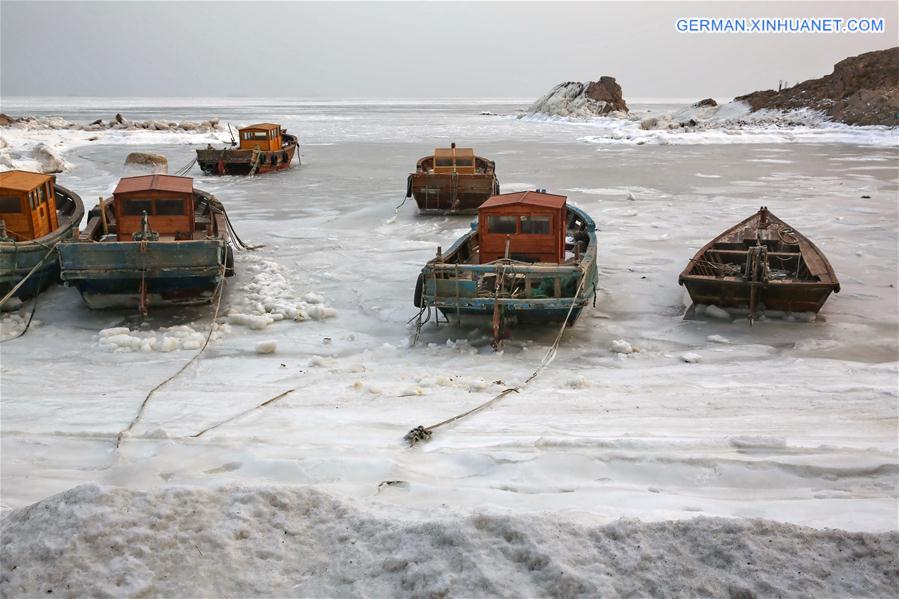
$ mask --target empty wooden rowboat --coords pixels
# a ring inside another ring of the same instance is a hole
[[[699,250],[679,276],[679,284],[685,286],[694,304],[713,305],[727,309],[748,310],[750,322],[763,311],[769,311],[817,313],[832,292],[839,292],[840,286],[834,270],[825,256],[810,240],[768,211],[767,207],[762,207],[758,212],[727,230]]]

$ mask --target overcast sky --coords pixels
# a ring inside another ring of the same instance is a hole
[[[100,96],[259,96],[344,98],[537,97],[562,80],[595,80],[601,75],[613,75],[622,85],[626,99],[727,97],[776,86],[780,78],[793,82],[830,73],[833,64],[844,57],[896,45],[899,2],[740,2],[462,3],[402,2],[398,3],[178,2],[24,2],[1,0],[0,5],[0,91],[1,95]],[[882,34],[686,34],[675,31],[675,18],[693,16],[822,17],[884,17],[887,30]]]

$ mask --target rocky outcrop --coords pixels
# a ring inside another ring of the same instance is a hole
[[[126,158],[124,164],[127,171],[158,174],[167,174],[168,170],[168,162],[165,156],[156,153],[136,152],[131,152]]]
[[[707,107],[714,107],[719,105],[713,98],[705,98],[691,105],[696,108]]]
[[[747,102],[753,112],[764,109],[792,110],[805,108],[823,112],[833,120],[854,125],[876,125],[899,126],[899,46],[885,50],[870,52],[842,60],[835,65],[832,74],[816,79],[808,80],[780,91],[770,90],[759,91],[735,98],[735,100]]]
[[[622,94],[622,88],[616,81],[614,77],[602,76],[599,80],[584,83],[580,82],[566,82],[557,85],[545,95],[532,104],[526,112],[530,115],[543,115],[576,118],[588,118],[616,113],[627,114],[628,108]]]
[[[156,130],[160,131],[209,133],[222,129],[219,119],[211,119],[201,122],[183,121],[179,122],[162,120],[130,121],[118,113],[114,118],[107,122],[99,119],[87,124],[71,122],[60,117],[48,116],[38,117],[34,116],[12,117],[0,113],[0,127],[13,127],[27,129],[67,129],[92,131],[111,130]]]

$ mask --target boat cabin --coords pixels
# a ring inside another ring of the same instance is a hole
[[[261,123],[252,125],[239,129],[239,149],[244,150],[279,151],[282,149],[282,130],[280,125],[269,123]]]
[[[508,243],[508,258],[522,262],[563,263],[564,259],[567,219],[566,196],[545,193],[544,190],[494,195],[482,204],[478,210],[479,261],[482,265],[505,257]]]
[[[433,171],[436,173],[446,173],[475,174],[476,170],[476,162],[473,148],[457,148],[454,142],[450,148],[438,148],[434,150]]]
[[[51,175],[15,170],[0,173],[0,218],[5,224],[5,232],[3,236],[19,241],[31,240],[45,236],[59,227],[55,199],[55,177]]]
[[[160,238],[180,239],[192,239],[194,229],[193,178],[164,175],[145,175],[141,176],[121,178],[113,194],[117,239],[121,241],[132,241],[134,233],[142,232],[142,216],[146,213],[151,231],[159,234]]]

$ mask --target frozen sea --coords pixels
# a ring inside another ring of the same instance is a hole
[[[206,177],[194,166],[195,185],[221,199],[243,241],[265,247],[237,254],[237,276],[227,281],[219,328],[203,358],[155,395],[118,450],[115,436],[131,422],[148,391],[187,362],[210,326],[211,307],[150,314],[90,311],[73,289],[58,287],[41,294],[33,326],[24,337],[0,346],[1,508],[9,512],[88,482],[125,493],[208,493],[210,489],[305,487],[397,522],[483,513],[508,518],[559,518],[585,526],[607,525],[623,517],[655,522],[711,517],[767,520],[822,529],[883,533],[897,530],[897,304],[899,164],[896,130],[759,126],[751,129],[660,135],[607,119],[580,123],[515,118],[527,100],[345,101],[7,98],[1,108],[6,114],[54,115],[85,123],[121,112],[129,119],[204,120],[213,116],[237,126],[262,121],[279,122],[301,139],[302,167],[258,177]],[[484,323],[425,324],[419,344],[410,347],[413,287],[422,264],[468,229],[469,217],[420,217],[412,200],[402,204],[406,178],[418,158],[454,141],[496,161],[502,191],[547,188],[583,208],[598,222],[598,302],[565,334],[557,358],[532,384],[486,411],[435,432],[431,442],[408,448],[401,438],[412,426],[433,424],[481,403],[533,373],[556,334],[553,328],[518,328],[496,354]],[[676,278],[699,246],[764,205],[818,244],[832,263],[843,286],[815,319],[682,319],[689,300]],[[173,171],[192,160],[195,147],[228,139],[227,130],[213,134],[105,132],[92,141],[81,130],[0,131],[12,150],[45,140],[71,165],[57,180],[82,195],[88,208],[115,186],[129,151],[164,153]],[[676,109],[672,104],[637,104],[643,115]],[[286,308],[301,308],[308,320],[276,319]],[[22,322],[6,314],[2,335],[14,334]],[[258,342],[276,341],[276,353],[256,354]],[[297,389],[272,405],[251,409],[288,389]],[[620,339],[636,350],[626,355],[612,349]],[[197,438],[191,435],[250,410]],[[109,328],[118,328],[119,342],[109,342]]]

